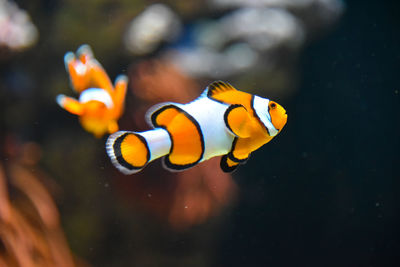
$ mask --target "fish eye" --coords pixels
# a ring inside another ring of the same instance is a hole
[[[272,102],[273,103],[269,103],[271,104],[269,105],[271,109],[275,109],[276,107],[276,103]]]

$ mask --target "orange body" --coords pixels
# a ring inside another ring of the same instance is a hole
[[[216,156],[222,156],[220,166],[223,171],[230,172],[248,159],[251,153],[270,141],[281,131],[287,121],[287,114],[283,107],[274,101],[237,90],[227,83],[221,81],[217,81],[210,84],[199,98],[186,104],[167,102],[155,106],[148,111],[147,118],[149,123],[155,129],[143,132],[120,131],[113,134],[108,138],[106,149],[114,165],[125,174],[132,174],[141,170],[150,162],[163,156],[163,166],[172,171],[178,171],[190,168],[203,161]]]

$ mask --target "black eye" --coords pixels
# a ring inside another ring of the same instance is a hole
[[[271,109],[275,109],[276,108],[276,104],[275,103],[271,103],[270,106]]]

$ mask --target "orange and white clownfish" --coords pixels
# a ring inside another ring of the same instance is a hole
[[[106,148],[108,154],[116,168],[125,174],[132,174],[141,170],[151,161],[163,156],[163,166],[170,171],[178,171],[187,169],[194,166],[198,163],[216,156],[222,155],[220,165],[223,171],[230,172],[236,169],[238,165],[245,162],[249,157],[251,153],[267,143],[281,131],[287,121],[287,115],[285,109],[274,101],[237,90],[227,83],[220,81],[216,81],[209,85],[199,98],[187,104],[170,103],[162,103],[151,108],[146,115],[147,120],[154,129],[143,132],[120,131],[113,134],[107,139]]]
[[[128,80],[125,75],[119,75],[116,79],[114,86],[100,63],[95,58],[89,45],[82,45],[75,54],[71,52],[66,53],[64,57],[64,61],[66,69],[69,74],[71,84],[73,88],[79,95],[79,99],[77,99],[60,94],[56,99],[58,104],[67,111],[78,116],[81,124],[85,130],[93,134],[97,137],[100,137],[107,133],[113,133],[118,131],[118,120],[123,112],[125,98]]]

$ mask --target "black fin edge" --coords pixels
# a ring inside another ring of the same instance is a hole
[[[166,168],[171,170],[174,171],[181,171],[190,168],[194,166],[202,160],[205,150],[205,148],[204,137],[199,124],[198,123],[191,115],[184,110],[177,106],[170,104],[172,105],[167,105],[154,112],[151,117],[151,120],[154,126],[157,127],[165,129],[169,135],[170,136],[171,146],[169,154],[171,154],[173,150],[174,146],[174,144],[173,139],[171,134],[165,126],[157,124],[156,121],[156,117],[162,112],[166,109],[170,108],[174,108],[183,114],[194,124],[198,132],[200,137],[201,147],[201,153],[199,157],[199,159],[194,162],[188,164],[182,165],[172,163],[169,159],[169,155],[165,156],[163,162]]]
[[[130,133],[126,133],[122,135],[118,137],[117,137],[113,144],[113,146],[115,158],[120,165],[127,169],[131,171],[135,170],[139,170],[145,167],[148,162],[150,158],[150,151],[147,142],[144,137],[138,134]],[[123,157],[121,151],[121,145],[125,138],[130,134],[134,134],[145,146],[147,150],[146,161],[146,163],[142,166],[135,166],[127,162]]]
[[[213,97],[213,94],[215,90],[219,90],[217,89],[221,87],[233,88],[230,90],[236,90],[232,85],[226,82],[219,80],[213,82],[207,86],[207,97],[215,101],[222,103],[224,103],[224,102],[217,99]]]
[[[233,154],[234,149],[235,151],[236,142],[237,144],[238,137],[235,137],[233,141],[232,146],[230,151],[227,155],[229,158],[231,160],[238,163],[245,163],[248,159],[250,155],[249,153],[248,157],[244,158],[245,159],[240,159],[236,158]]]
[[[221,158],[220,162],[220,166],[223,172],[230,173],[236,170],[237,168],[240,164],[239,162],[237,165],[233,166],[228,166],[227,162],[228,156],[229,155],[223,155]]]

